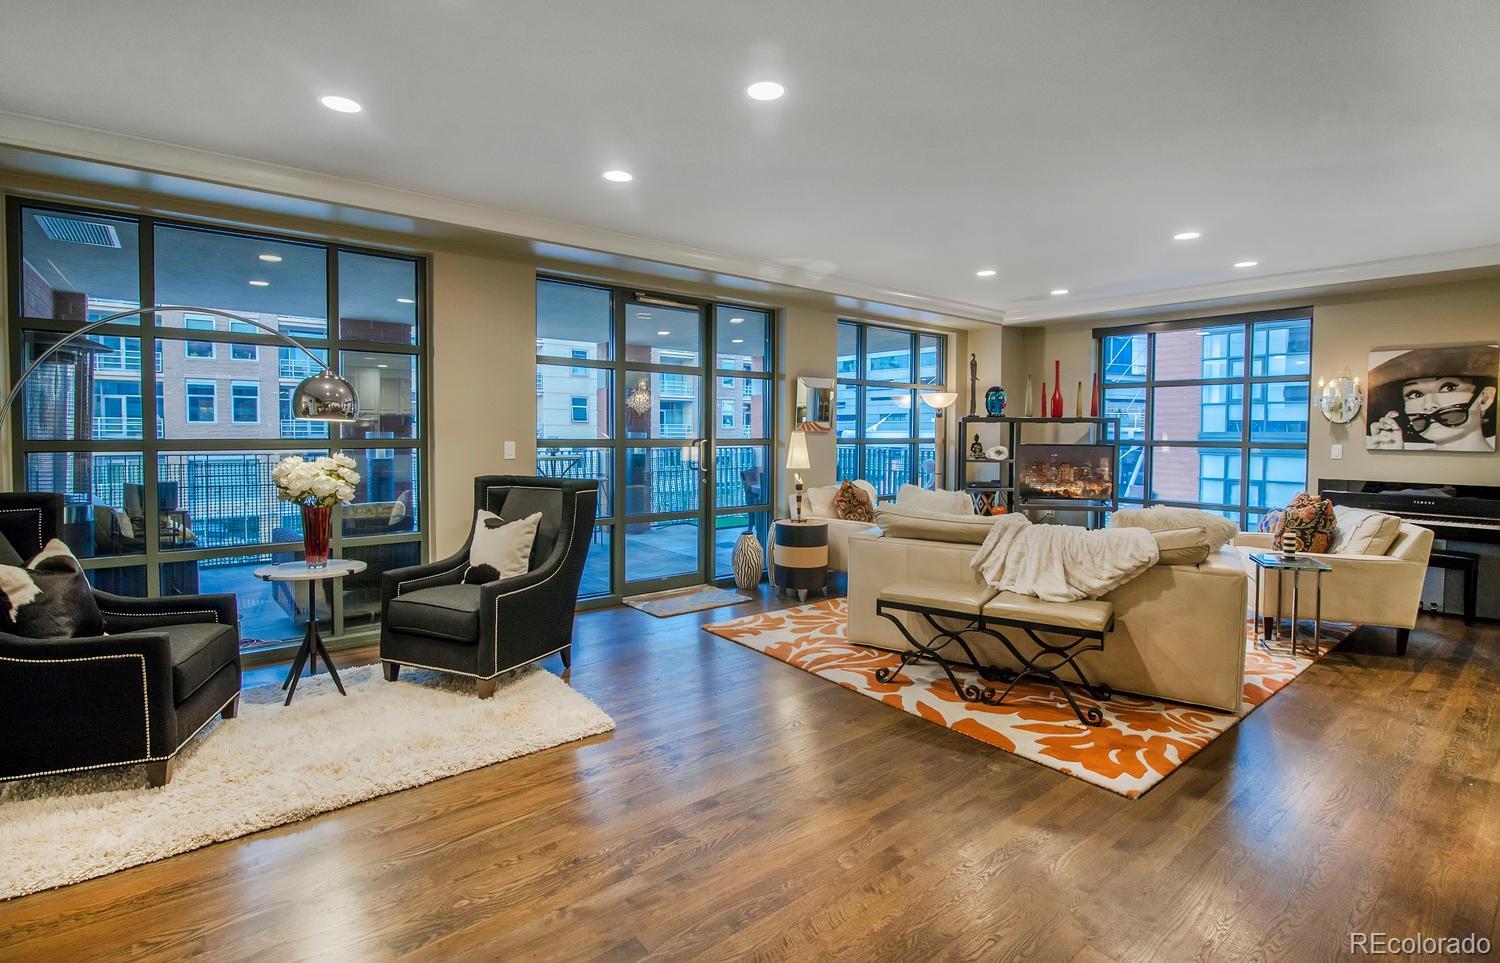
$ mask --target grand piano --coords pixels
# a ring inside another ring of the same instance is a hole
[[[1461,604],[1445,586],[1423,596],[1424,607],[1431,602],[1446,612],[1462,612],[1468,622],[1476,614],[1487,618],[1500,617],[1500,604],[1495,603],[1496,592],[1480,593],[1480,584],[1494,581],[1500,571],[1500,549],[1486,549],[1492,545],[1500,545],[1500,486],[1325,479],[1319,481],[1319,493],[1334,504],[1380,511],[1432,530],[1437,541],[1431,560],[1432,567],[1464,572]]]

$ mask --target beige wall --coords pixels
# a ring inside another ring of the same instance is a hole
[[[1313,306],[1312,381],[1333,376],[1346,366],[1363,381],[1367,373],[1369,351],[1380,347],[1500,340],[1500,279],[1457,281],[1258,305],[1254,309]],[[1365,411],[1347,426],[1332,425],[1314,409],[1309,429],[1309,485],[1323,478],[1340,478],[1500,485],[1500,454],[1380,451],[1367,451],[1364,446]],[[1068,387],[1091,379],[1094,361],[1093,328],[1208,316],[1212,313],[1166,313],[1114,322],[1092,321],[1005,330],[1018,333],[1020,344],[1005,351],[1006,384],[1018,412],[1027,374],[1038,386],[1045,375],[1050,393],[1054,359],[1061,359],[1066,409],[1071,414],[1072,400]],[[1343,445],[1341,460],[1331,458],[1331,445]]]
[[[431,428],[432,432],[431,555],[437,559],[461,547],[472,523],[473,477],[483,474],[535,474],[535,268],[527,264],[463,254],[434,251],[431,258]],[[503,459],[504,442],[515,441],[516,459]]]

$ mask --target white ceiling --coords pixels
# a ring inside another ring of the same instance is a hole
[[[0,0],[0,110],[236,156],[401,191],[453,209],[508,213],[538,239],[702,265],[719,260],[751,276],[781,272],[805,284],[981,320],[1032,320],[1368,277],[1500,263],[1500,4],[1490,0],[1134,0],[1046,2],[1039,0],[498,3],[462,0],[262,0],[256,3],[57,0]],[[742,88],[767,77],[788,86],[782,102],[750,102]],[[355,97],[365,113],[336,115],[315,103],[326,92]],[[607,184],[598,174],[616,166],[635,172],[633,184]],[[21,119],[0,117],[0,143],[18,129]],[[1174,231],[1202,230],[1197,242],[1172,242]],[[1229,266],[1242,258],[1261,262],[1248,273]]]

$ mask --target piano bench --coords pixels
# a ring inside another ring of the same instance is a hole
[[[1479,556],[1473,553],[1445,550],[1435,550],[1430,553],[1429,566],[1449,570],[1461,570],[1464,575],[1464,621],[1466,625],[1474,625],[1476,609],[1479,562]]]

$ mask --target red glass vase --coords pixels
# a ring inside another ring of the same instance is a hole
[[[332,506],[311,504],[304,503],[301,507],[305,561],[309,568],[321,568],[327,565],[329,558]]]
[[[1054,419],[1063,417],[1063,399],[1060,389],[1060,359],[1055,360],[1055,367],[1054,390],[1051,401],[1051,415]]]
[[[1092,391],[1089,415],[1092,418],[1097,418],[1100,414],[1099,408],[1100,398],[1100,392],[1099,375],[1095,373],[1092,380]]]

